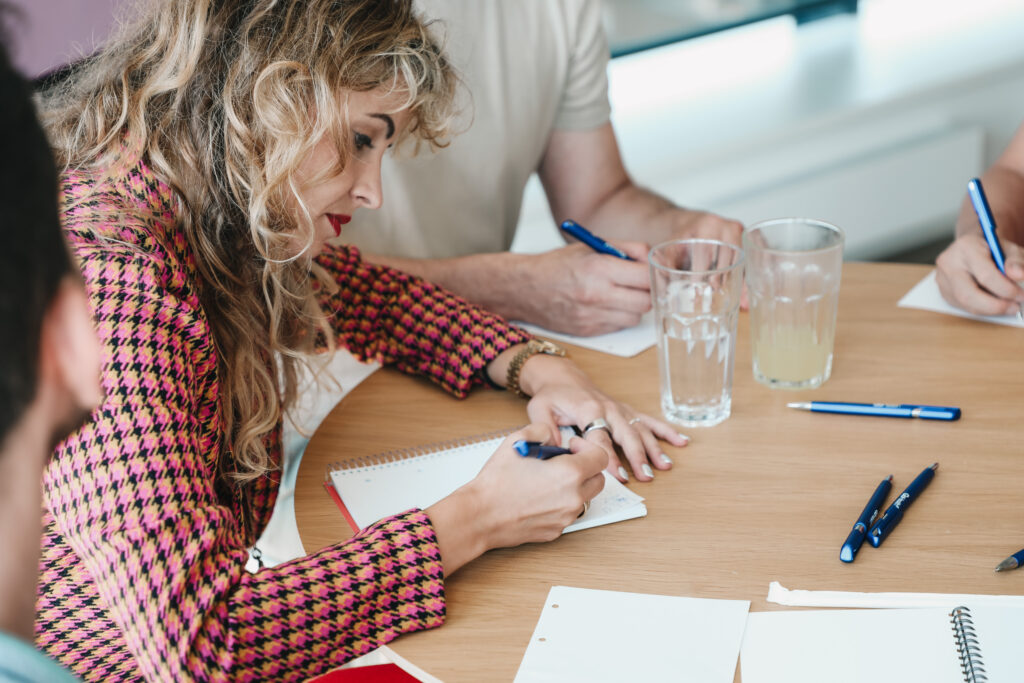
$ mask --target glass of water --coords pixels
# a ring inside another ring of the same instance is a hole
[[[744,254],[738,246],[714,240],[700,239],[685,239],[663,243],[653,248],[649,255],[652,295],[657,331],[662,412],[667,420],[683,426],[709,426],[720,423],[730,415],[738,312],[743,283]]]
[[[748,261],[746,274],[750,304],[750,321],[753,371],[755,380],[772,388],[809,389],[819,387],[831,374],[839,290],[842,267],[844,235],[839,228],[823,221],[799,218],[781,218],[757,223],[745,231],[743,239]]]

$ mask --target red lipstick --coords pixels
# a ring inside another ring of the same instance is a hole
[[[336,236],[339,236],[341,232],[342,226],[350,222],[352,216],[339,214],[326,214],[335,232]]]

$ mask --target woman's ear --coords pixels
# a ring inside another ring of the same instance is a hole
[[[40,381],[54,381],[57,389],[71,400],[73,404],[70,408],[76,412],[91,411],[104,399],[100,381],[102,362],[102,349],[89,308],[88,299],[81,281],[75,274],[64,278],[45,318],[42,331],[40,362]]]

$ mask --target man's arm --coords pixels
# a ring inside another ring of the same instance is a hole
[[[505,317],[538,324],[554,330],[581,335],[599,334],[635,325],[650,307],[646,254],[650,245],[681,236],[711,237],[739,243],[743,225],[705,212],[685,210],[634,184],[625,171],[611,123],[586,131],[554,131],[538,170],[556,222],[572,217],[599,235],[610,239],[637,260],[630,262],[595,253],[579,243],[540,254],[491,253],[447,259],[412,259],[366,254],[364,259],[401,269],[437,283]]]
[[[623,164],[613,127],[610,123],[595,129],[583,131],[555,130],[545,152],[539,172],[555,220],[559,223],[568,218],[578,221],[600,236],[611,239],[640,241],[652,246],[663,241],[685,237],[700,237],[717,239],[739,244],[743,229],[742,224],[710,213],[681,208],[664,198],[633,183]]]
[[[965,195],[956,224],[956,239],[937,259],[937,282],[943,295],[951,304],[977,314],[996,315],[1016,313],[1024,299],[1024,290],[1016,283],[1024,281],[1024,125],[1022,125],[1002,155],[983,175],[981,179],[997,228],[997,232],[1005,257],[1006,276],[999,272],[992,259],[970,200]]]
[[[981,179],[998,229],[1001,242],[1009,241],[1019,245],[1024,245],[1024,124],[1017,131],[1004,152],[984,174]],[[972,233],[980,233],[980,225],[969,198],[965,195],[956,226],[957,237]]]

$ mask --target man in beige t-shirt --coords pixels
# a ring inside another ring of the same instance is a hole
[[[743,226],[707,213],[682,209],[633,183],[625,171],[609,117],[606,71],[609,55],[597,0],[419,0],[417,7],[425,16],[438,19],[437,30],[447,37],[446,47],[468,90],[463,116],[451,146],[436,153],[388,160],[382,175],[386,198],[380,211],[363,212],[345,229],[342,239],[363,249],[367,260],[388,264],[430,279],[508,318],[535,323],[554,330],[583,335],[597,334],[635,325],[650,307],[646,253],[649,245],[680,236],[710,236],[738,243]],[[571,218],[625,250],[636,263],[597,253],[578,243],[540,254],[509,254],[525,186],[532,173],[538,172],[556,222]]]

